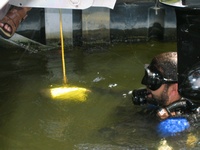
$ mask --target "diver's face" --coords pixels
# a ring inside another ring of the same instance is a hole
[[[166,106],[169,102],[169,98],[168,91],[170,86],[169,85],[173,83],[174,83],[178,82],[171,79],[164,78],[160,70],[159,70],[153,65],[145,65],[145,73],[143,78],[141,82],[141,83],[147,87],[148,91],[150,91],[151,94],[148,96],[156,100],[159,105],[162,106]]]
[[[148,96],[156,100],[159,105],[162,106],[166,106],[168,103],[169,98],[168,93],[168,86],[167,84],[163,84],[156,90],[147,89],[152,93]]]

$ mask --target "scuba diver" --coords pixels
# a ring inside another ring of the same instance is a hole
[[[191,99],[186,98],[181,95],[179,91],[178,79],[177,70],[177,52],[166,52],[156,56],[152,59],[151,63],[145,66],[145,74],[141,82],[147,88],[141,89],[133,90],[133,95],[132,100],[135,105],[142,105],[149,104],[154,106],[156,114],[160,120],[164,120],[168,118],[183,117],[187,118],[191,122],[197,122],[200,118],[200,106]],[[191,86],[190,90],[195,87],[188,83],[195,81],[200,82],[194,78],[191,79],[191,74],[188,80],[184,82]],[[199,86],[195,88],[199,91],[200,84],[195,84]],[[200,70],[196,71],[194,70],[192,74],[196,74]],[[196,76],[198,79],[200,74]]]

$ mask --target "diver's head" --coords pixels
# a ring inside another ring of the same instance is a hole
[[[160,88],[161,85],[165,83],[177,83],[177,53],[175,52],[167,52],[156,56],[153,58],[150,64],[145,66],[145,74],[143,78],[141,83],[151,90],[154,91]]]
[[[175,52],[167,52],[158,55],[153,58],[150,64],[145,66],[145,74],[143,78],[141,83],[144,85],[146,85],[147,89],[151,91],[152,95],[153,98],[157,100],[160,105],[167,105],[167,100],[169,99],[169,95],[168,90],[169,86],[176,84],[176,88],[178,88],[177,80],[177,53]],[[177,89],[176,89],[177,91],[179,90]]]

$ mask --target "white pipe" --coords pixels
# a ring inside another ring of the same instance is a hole
[[[52,8],[75,9],[85,9],[93,6],[98,7],[107,7],[113,9],[116,2],[116,0],[9,0],[9,2],[12,6],[13,5],[20,7],[30,7],[47,8]]]

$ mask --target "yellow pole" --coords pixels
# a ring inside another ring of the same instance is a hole
[[[62,61],[63,75],[63,80],[64,84],[67,84],[67,79],[65,65],[65,61],[64,50],[64,46],[63,31],[62,18],[62,14],[61,9],[59,10],[60,16],[60,33],[61,43],[62,57]]]

